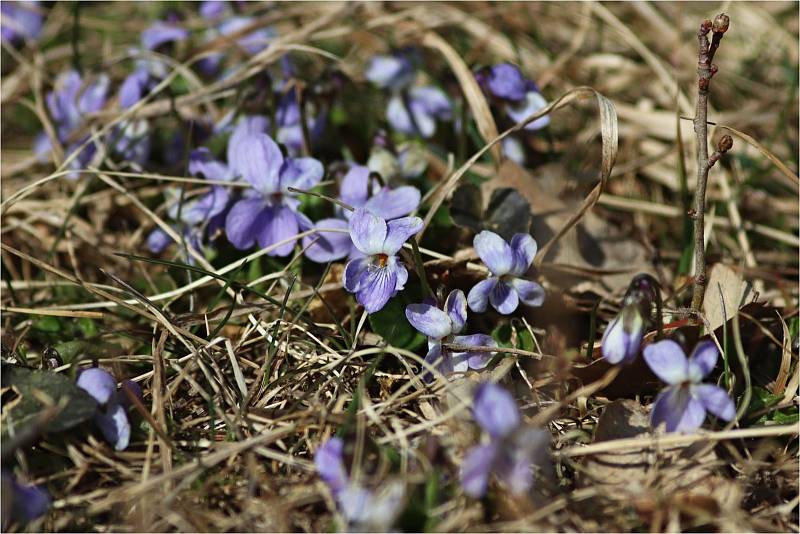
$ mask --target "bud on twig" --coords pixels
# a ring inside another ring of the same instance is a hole
[[[709,168],[713,166],[725,153],[731,149],[733,145],[733,141],[731,135],[724,135],[718,142],[717,146],[717,150],[709,157],[708,164]]]
[[[712,26],[712,32],[717,33],[724,34],[728,30],[729,26],[730,19],[725,13],[721,13],[715,17]]]

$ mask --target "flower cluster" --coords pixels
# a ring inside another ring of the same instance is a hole
[[[654,428],[664,425],[667,432],[691,433],[701,426],[708,412],[726,421],[731,421],[736,415],[735,405],[725,390],[715,385],[702,383],[703,379],[715,368],[718,358],[718,350],[713,341],[708,340],[698,344],[688,359],[679,344],[671,340],[663,340],[645,347],[643,353],[645,361],[655,375],[668,385],[657,397],[652,407],[651,421]]]
[[[410,87],[415,77],[414,69],[410,59],[403,54],[399,53],[391,56],[374,56],[366,69],[366,77],[379,87],[390,90],[392,94],[386,109],[386,117],[390,124],[396,131],[409,135],[419,135],[426,139],[435,135],[437,120],[450,120],[452,116],[452,105],[449,99],[441,89],[431,86]]]
[[[128,392],[141,398],[142,394],[140,387],[135,382],[128,380],[124,381],[122,386],[127,391],[118,391],[116,381],[110,373],[100,368],[90,368],[82,371],[77,380],[77,385],[91,395],[98,404],[98,409],[94,420],[108,442],[112,444],[116,450],[124,450],[129,444],[131,432],[131,427],[127,412],[130,405]]]
[[[484,368],[491,359],[491,352],[462,352],[445,350],[442,345],[447,342],[462,345],[489,347],[497,347],[496,343],[490,336],[483,334],[461,336],[455,335],[463,331],[467,318],[467,302],[462,290],[453,290],[446,299],[443,310],[429,303],[413,304],[406,307],[405,313],[408,320],[414,328],[428,337],[428,352],[425,359],[427,363],[434,365],[441,359],[437,369],[442,373],[463,372],[469,369],[479,370]]]
[[[347,525],[347,530],[372,531],[386,531],[391,527],[401,510],[405,496],[405,486],[395,480],[385,484],[381,492],[375,492],[351,480],[347,473],[344,457],[344,441],[337,436],[326,441],[316,452],[314,460],[317,471],[329,489]]]
[[[508,391],[493,383],[482,383],[476,389],[473,401],[473,412],[475,420],[488,437],[488,443],[476,446],[467,452],[462,464],[460,477],[465,494],[474,497],[481,497],[486,493],[490,477],[492,473],[514,493],[522,493],[527,491],[533,486],[535,466],[541,466],[546,458],[550,436],[545,430],[525,425],[514,399]]]

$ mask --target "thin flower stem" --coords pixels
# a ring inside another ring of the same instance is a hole
[[[479,346],[467,345],[451,343],[447,343],[442,346],[452,352],[479,352],[502,353],[514,354],[518,355],[527,356],[538,360],[547,355],[540,354],[520,349],[508,347],[501,347]]]
[[[320,198],[324,199],[337,205],[349,211],[354,211],[353,207],[346,203],[337,199],[312,191],[294,188],[295,187],[287,187],[288,191],[295,193],[311,195]]]

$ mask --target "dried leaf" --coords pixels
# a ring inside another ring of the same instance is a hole
[[[703,306],[705,316],[709,323],[710,330],[715,330],[736,315],[739,309],[753,300],[753,293],[752,286],[749,282],[745,282],[737,272],[723,264],[717,263],[710,270],[709,280],[706,288]]]

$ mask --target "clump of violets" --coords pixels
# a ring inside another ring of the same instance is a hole
[[[473,402],[473,412],[475,420],[488,437],[487,442],[470,449],[464,457],[460,473],[460,478],[463,489],[467,495],[477,498],[485,495],[492,474],[515,494],[520,494],[529,490],[533,484],[535,467],[543,465],[548,453],[549,433],[545,430],[525,425],[512,395],[505,388],[493,383],[483,383],[476,387]]]
[[[347,525],[348,530],[369,531],[384,531],[390,528],[401,511],[405,496],[405,486],[396,480],[384,485],[381,491],[377,493],[351,480],[347,473],[344,458],[344,441],[338,437],[332,437],[317,450],[314,460],[317,471],[323,481],[328,487]]]
[[[78,137],[79,132],[86,124],[87,115],[101,110],[106,102],[110,79],[104,74],[86,83],[76,70],[62,72],[57,78],[53,90],[48,93],[45,98],[48,110],[55,127],[55,132],[58,142],[65,146],[65,156],[68,157],[80,148],[87,140],[87,136]],[[85,168],[95,155],[97,148],[94,143],[90,143],[71,161],[69,168],[75,170]],[[34,142],[34,151],[40,160],[45,161],[54,146],[46,132],[40,132]],[[76,179],[80,174],[71,172],[66,178]]]
[[[605,331],[601,343],[601,351],[605,359],[612,364],[629,364],[637,357],[647,324],[651,321],[651,310],[654,299],[658,307],[657,320],[660,326],[661,319],[660,314],[661,302],[658,282],[652,276],[645,274],[640,274],[633,279],[623,299],[620,313],[610,322]]]
[[[467,317],[467,300],[462,290],[452,290],[444,303],[444,310],[428,303],[412,304],[406,307],[405,313],[406,317],[413,327],[428,337],[428,352],[425,361],[433,365],[439,359],[438,370],[444,374],[455,372],[464,372],[470,369],[479,370],[484,368],[492,358],[492,352],[454,352],[443,349],[443,344],[451,343],[461,345],[496,347],[496,343],[489,335],[478,334],[459,336],[466,323]]]
[[[353,243],[362,256],[350,260],[345,267],[343,278],[343,284],[346,290],[356,295],[356,299],[368,313],[374,313],[383,308],[390,298],[403,289],[408,279],[408,271],[396,255],[407,240],[422,230],[424,222],[418,217],[405,217],[387,221],[363,208],[357,208],[351,217],[348,224],[349,233]]]
[[[118,391],[116,381],[110,373],[100,368],[88,368],[81,372],[77,380],[77,386],[81,388],[94,398],[98,405],[95,422],[108,442],[112,444],[115,450],[124,450],[129,444],[131,432],[131,427],[127,412],[130,401],[125,391]],[[133,381],[127,380],[123,382],[122,387],[138,397],[142,396],[140,387]]]
[[[663,340],[647,346],[643,352],[645,361],[655,375],[668,385],[657,397],[652,407],[651,422],[655,429],[664,423],[666,432],[692,433],[703,424],[707,411],[725,421],[732,421],[736,414],[735,405],[725,390],[715,385],[701,382],[715,368],[718,358],[718,349],[711,339],[698,344],[688,359],[680,345],[672,340]]]
[[[37,39],[41,33],[43,24],[42,9],[39,0],[29,0],[25,1],[3,1],[0,5],[0,13],[2,14],[0,28],[2,35],[2,40],[15,45],[25,41],[33,41]]]
[[[370,174],[370,169],[362,165],[352,165],[343,178],[340,187],[339,200],[354,208],[362,208],[386,220],[392,220],[409,214],[418,207],[421,196],[419,190],[412,186],[402,186],[393,189],[382,184]],[[352,212],[341,208],[338,213],[340,217],[320,219],[313,227],[318,230],[316,234],[303,237],[306,256],[314,262],[325,263],[349,257],[354,258],[361,256],[347,231]]]
[[[490,277],[476,284],[470,291],[467,298],[469,307],[475,313],[485,312],[489,303],[500,313],[505,315],[513,313],[521,302],[529,306],[541,306],[545,297],[544,289],[538,283],[522,278],[530,267],[537,251],[537,242],[528,234],[518,233],[513,236],[510,244],[497,234],[490,231],[483,231],[474,237],[473,245],[476,251],[491,273]]]
[[[411,61],[404,55],[399,53],[391,56],[376,56],[372,58],[366,70],[366,77],[379,87],[390,90],[392,94],[386,108],[386,117],[392,127],[396,130],[407,135],[419,135],[424,138],[431,138],[435,133],[437,120],[450,120],[452,116],[452,105],[448,97],[441,89],[431,86],[410,87],[414,80],[415,74]]]
[[[2,475],[2,515],[2,527],[5,532],[11,524],[15,523],[20,525],[29,523],[43,516],[51,506],[51,499],[47,491],[40,486],[22,483],[9,471],[3,468]]]
[[[271,137],[261,131],[265,121],[253,120],[240,123],[229,142],[228,163],[234,175],[243,177],[252,187],[245,190],[242,198],[234,203],[227,215],[225,227],[228,240],[238,249],[248,249],[256,243],[263,248],[275,245],[268,255],[285,256],[292,252],[295,241],[289,238],[297,235],[300,230],[307,230],[313,227],[313,223],[299,211],[300,202],[295,193],[288,191],[290,187],[305,190],[313,188],[323,177],[324,169],[321,163],[313,158],[288,158],[283,155],[279,147]]]

